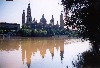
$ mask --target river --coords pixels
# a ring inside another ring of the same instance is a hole
[[[0,68],[78,68],[73,65],[81,60],[79,57],[83,54],[82,53],[87,51],[91,49],[91,45],[88,40],[86,42],[86,40],[71,38],[13,38],[9,39],[0,39]]]

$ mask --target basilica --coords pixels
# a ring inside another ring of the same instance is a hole
[[[53,29],[60,28],[64,28],[64,24],[63,15],[61,12],[60,19],[60,26],[58,23],[58,20],[56,25],[54,25],[55,20],[54,22],[54,19],[53,14],[49,24],[47,24],[47,21],[45,17],[44,18],[44,13],[42,16],[42,18],[41,18],[39,23],[37,23],[37,20],[34,19],[36,18],[32,19],[31,12],[30,2],[28,5],[27,11],[27,15],[25,14],[25,10],[23,10],[22,17],[22,26],[26,26],[31,28],[32,29],[42,29],[55,28]]]

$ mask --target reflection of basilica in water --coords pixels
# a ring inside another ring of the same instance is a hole
[[[51,55],[52,60],[53,59],[56,52],[57,53],[60,55],[58,56],[62,58],[60,58],[61,61],[63,57],[64,47],[64,40],[63,39],[53,38],[45,38],[47,39],[43,38],[45,39],[41,38],[43,39],[39,38],[34,38],[36,39],[15,39],[17,40],[12,39],[11,41],[8,40],[4,41],[6,40],[1,40],[0,43],[0,45],[4,45],[2,46],[0,46],[1,47],[0,50],[3,50],[1,51],[6,50],[6,51],[13,50],[18,50],[20,46],[21,48],[22,54],[22,58],[23,64],[27,64],[28,68],[29,68],[31,63],[32,63],[33,60],[34,63],[34,59],[32,60],[32,57],[35,57],[37,54],[37,57],[35,58],[41,57],[43,59],[47,56],[45,55],[49,55],[47,54]]]
[[[25,58],[26,60],[28,65],[28,67],[31,62],[31,60],[32,56],[33,56],[37,53],[39,52],[41,57],[41,58],[45,58],[45,57],[47,53],[48,55],[49,51],[52,57],[53,60],[54,52],[54,51],[58,51],[56,52],[60,51],[61,55],[63,56],[63,54],[62,54],[64,50],[64,40],[56,39],[52,38],[53,39],[44,39],[38,38],[40,39],[31,39],[25,40],[21,40],[21,44],[22,54],[22,59],[23,63]],[[61,57],[61,58],[62,59],[64,57]],[[60,42],[58,41],[60,40]]]
[[[85,51],[89,50],[90,48],[89,41],[84,41],[84,42],[78,39],[73,39],[51,38],[17,38],[15,39],[0,39],[0,68],[16,68],[14,67],[19,68],[66,68],[68,65],[68,68],[72,68],[74,67],[73,64],[74,62],[78,62],[79,60],[79,56]]]

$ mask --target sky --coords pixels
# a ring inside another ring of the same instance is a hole
[[[55,19],[55,25],[56,23],[56,22],[60,20],[60,15],[62,10],[63,12],[63,6],[59,4],[61,4],[61,0],[14,0],[12,1],[0,0],[0,22],[16,23],[21,24],[22,22],[22,13],[24,9],[25,11],[26,12],[28,5],[29,2],[31,4],[31,8],[32,18],[36,18],[37,22],[39,22],[41,17],[42,17],[42,15],[43,13],[46,19],[47,19],[47,23],[50,23],[50,20],[52,17],[53,14]]]

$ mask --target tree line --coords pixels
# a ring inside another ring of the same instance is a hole
[[[13,36],[17,36],[28,37],[50,37],[58,35],[58,36],[65,35],[69,37],[78,37],[79,35],[78,36],[79,32],[80,31],[74,30],[72,30],[64,28],[59,28],[55,29],[51,28],[46,29],[48,28],[40,29],[36,29],[38,28],[34,29],[30,28],[26,26],[22,26],[21,29],[17,30],[6,28],[1,27],[3,28],[0,27],[0,34],[9,34]]]

